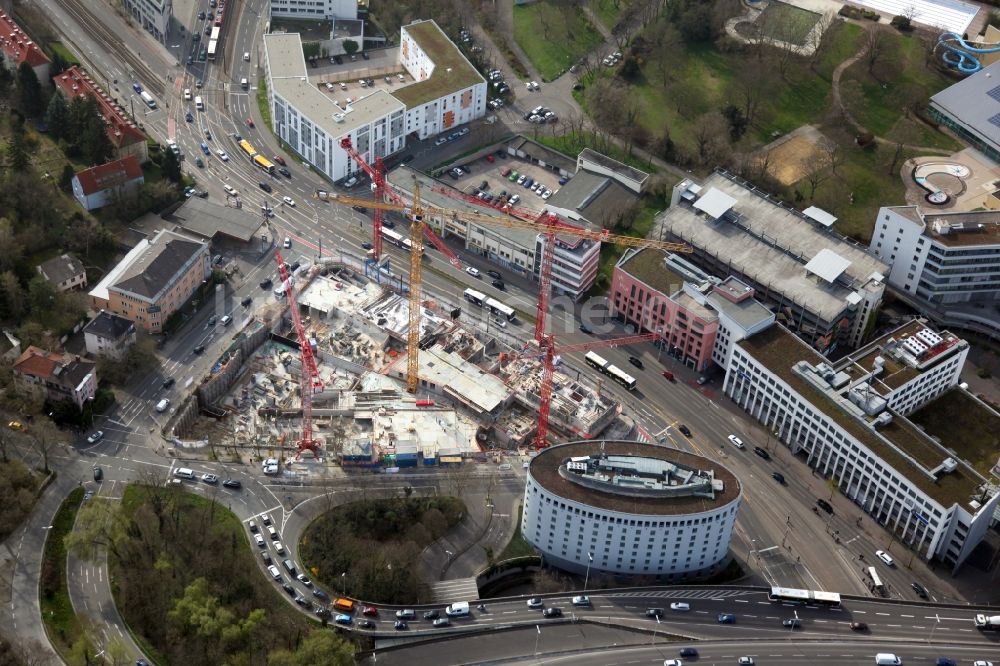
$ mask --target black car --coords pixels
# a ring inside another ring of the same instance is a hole
[[[639,369],[643,369],[644,366],[642,361],[638,357],[632,356],[628,356],[628,360],[630,364]]]
[[[428,620],[434,620],[440,618],[440,612],[435,609],[427,611],[423,615],[423,619]]]
[[[175,385],[175,379],[171,377],[166,379],[163,384],[163,389],[168,389]]]
[[[771,475],[774,480],[783,485],[786,483],[785,478],[781,473],[777,472],[773,472]]]
[[[793,629],[801,628],[802,624],[800,619],[796,618],[786,619],[782,621],[782,626]]]
[[[324,591],[317,589],[313,589],[312,593],[314,597],[315,597],[325,602],[329,602],[329,597]]]
[[[358,627],[365,629],[374,629],[376,626],[375,622],[367,619],[363,619],[358,622]]]
[[[241,489],[242,485],[240,481],[231,479],[224,480],[222,485],[227,488],[234,489]]]
[[[300,262],[296,261],[290,265],[288,270],[292,273],[293,273],[300,268]]]
[[[696,649],[691,647],[687,647],[679,649],[679,656],[684,657],[697,657],[698,653]]]
[[[548,607],[543,611],[542,615],[547,618],[562,617],[562,609],[557,607]]]
[[[192,351],[197,355],[204,353],[205,349],[205,345],[199,345],[195,347],[194,347]]]
[[[340,55],[335,55],[334,57],[335,63],[339,65],[344,63]]]
[[[273,282],[270,278],[266,278],[268,279],[262,280],[259,284],[260,288],[263,289],[268,289],[272,286]]]
[[[362,242],[360,246],[366,250],[371,250],[373,249],[373,245],[369,242]]]
[[[928,594],[925,588],[920,584],[916,582],[911,582],[911,587],[921,598],[926,599],[928,598]]]
[[[292,585],[288,583],[283,583],[282,587],[290,596],[295,597],[296,593],[295,589]]]
[[[365,207],[357,205],[353,205],[352,209],[360,213],[362,213],[367,214],[368,210]]]
[[[770,460],[770,455],[766,450],[759,446],[755,446],[754,449],[755,454],[762,458],[766,460]]]
[[[302,607],[306,608],[310,608],[313,604],[301,596],[296,596],[294,600],[296,604],[300,605]]]
[[[491,284],[497,289],[503,291],[505,291],[505,284],[502,280],[496,279],[497,280],[493,280]]]
[[[579,329],[582,333],[589,334],[593,335],[593,331],[589,327],[584,324],[580,324]]]
[[[200,11],[198,15],[198,20],[204,20],[206,17],[206,15],[204,11]]]
[[[273,190],[272,186],[268,183],[264,182],[259,182],[258,184],[259,188],[266,192],[271,193]]]
[[[241,305],[245,308],[249,307],[252,302],[252,298],[251,296],[247,296],[241,300]]]
[[[832,506],[828,501],[821,499],[817,499],[816,504],[822,509],[829,514],[833,514],[834,510]]]
[[[686,425],[682,424],[680,424],[678,429],[679,429],[681,433],[685,435],[686,437],[690,437],[693,435],[692,434],[690,430]]]
[[[280,167],[278,170],[279,173],[284,176],[288,178],[292,177],[291,176],[291,174],[288,169],[284,167]]]
[[[369,60],[369,55],[366,53],[368,52],[362,52],[361,55],[364,60]]]
[[[492,269],[486,271],[487,275],[495,279],[502,279],[503,276],[497,271]]]
[[[395,227],[395,223],[392,221],[388,219],[384,219],[381,225],[385,228],[393,229]]]
[[[663,608],[650,608],[645,611],[646,617],[651,617],[658,618],[663,616],[664,612]]]
[[[96,467],[96,465],[93,469],[93,476],[94,480],[98,482],[102,481],[103,477],[103,471],[101,467]]]
[[[207,198],[208,196],[208,192],[206,191],[195,191],[194,195],[200,198]]]

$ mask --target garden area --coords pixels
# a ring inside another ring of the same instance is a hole
[[[513,6],[514,39],[546,82],[557,78],[583,56],[588,54],[601,43],[602,37],[579,9],[570,3],[559,3],[542,0],[536,3]]]
[[[423,548],[446,533],[457,524],[466,511],[463,501],[453,497],[408,497],[402,498],[365,500],[334,507],[314,520],[304,531],[298,551],[303,566],[315,580],[340,593],[378,603],[393,604],[428,603],[430,595],[416,568]]]

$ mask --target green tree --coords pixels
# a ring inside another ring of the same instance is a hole
[[[56,304],[57,290],[53,284],[40,275],[36,275],[28,282],[28,300],[30,309],[37,312],[44,312],[53,310]]]
[[[14,172],[22,172],[28,169],[30,162],[30,156],[27,144],[27,138],[23,126],[14,124],[11,129],[10,136],[7,143],[7,151],[8,165]]]
[[[65,99],[62,94],[53,94],[50,100],[45,115],[45,123],[51,136],[58,140],[68,136],[69,124],[69,107]]]
[[[346,54],[351,55],[355,53],[360,49],[359,45],[356,41],[347,39],[342,44],[344,50]]]
[[[10,86],[13,82],[13,76],[6,66],[4,53],[0,52],[0,96],[5,96],[9,90]]]
[[[21,243],[17,238],[11,220],[4,217],[0,219],[0,248],[4,248],[0,255],[0,271],[8,271],[13,269],[22,258],[23,251],[23,247]]]
[[[219,599],[211,594],[206,580],[199,577],[187,586],[182,597],[175,600],[172,608],[167,614],[167,619],[181,636],[197,636],[207,639],[216,639],[236,621],[233,613],[219,603]]]
[[[90,502],[84,504],[79,510],[73,530],[63,538],[66,549],[80,559],[90,562],[97,561],[101,548],[107,548],[117,559],[121,559],[116,546],[125,536],[125,522],[118,502]]]
[[[61,51],[54,51],[50,60],[50,76],[54,77],[61,73],[70,67],[70,63],[63,57]]]
[[[97,165],[107,162],[114,153],[114,147],[108,135],[107,128],[102,117],[96,113],[90,117],[80,137],[80,150],[83,156],[90,164]]]
[[[350,666],[354,663],[353,648],[333,632],[313,630],[303,639],[297,650],[293,653],[286,650],[274,650],[268,656],[268,665],[273,666]]]
[[[24,314],[26,302],[24,290],[16,276],[12,271],[9,270],[0,275],[0,301],[5,319],[18,319]]]
[[[21,107],[28,117],[38,117],[42,112],[44,101],[44,97],[41,85],[33,68],[25,61],[19,67],[17,71],[17,84],[20,95]]]
[[[168,150],[163,152],[161,167],[162,172],[165,177],[172,182],[176,183],[180,183],[182,178],[179,160],[172,150]]]

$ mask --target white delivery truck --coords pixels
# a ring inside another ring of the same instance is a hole
[[[195,96],[195,106],[198,111],[205,111],[205,106],[203,100],[201,96]]]

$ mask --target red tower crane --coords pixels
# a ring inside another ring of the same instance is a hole
[[[660,336],[657,332],[644,334],[561,346],[557,349],[555,343],[555,338],[553,334],[546,335],[538,351],[533,350],[505,356],[509,361],[519,358],[542,356],[542,380],[539,393],[539,414],[535,440],[535,449],[540,450],[546,447],[553,386],[554,360],[556,355],[601,348],[614,347],[651,341]]]
[[[386,183],[384,175],[384,163],[381,157],[376,157],[374,166],[368,164],[362,156],[355,150],[349,137],[345,137],[341,139],[340,145],[371,179],[374,186],[374,197],[377,202],[384,203],[388,200],[403,207],[408,206],[401,196]],[[377,264],[382,254],[382,245],[383,209],[376,206],[373,213],[373,250],[374,258]],[[459,269],[463,268],[461,261],[427,225],[424,225],[424,234],[433,245],[446,256],[451,264]]]
[[[275,254],[281,279],[286,291],[294,326],[300,347],[301,359],[301,367],[300,390],[303,415],[302,427],[303,431],[302,438],[297,445],[297,457],[301,455],[304,450],[310,450],[315,457],[319,457],[320,443],[312,437],[312,396],[315,391],[321,390],[325,387],[319,377],[314,354],[310,343],[305,333],[301,320],[294,288],[287,266],[283,260],[281,253],[278,250]]]

